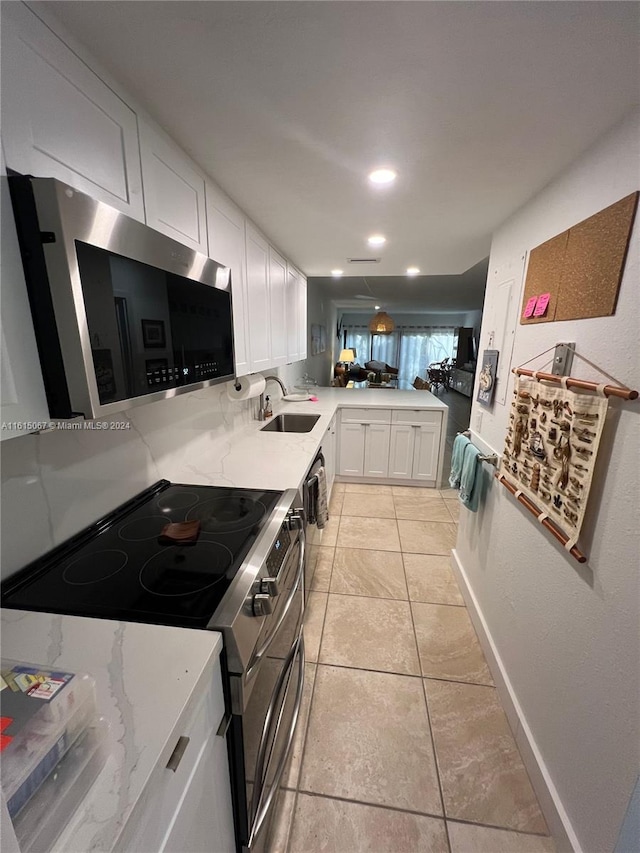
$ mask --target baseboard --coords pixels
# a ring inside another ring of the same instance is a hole
[[[500,656],[458,554],[454,548],[451,563],[488,664],[527,771],[556,846],[558,853],[584,853],[532,734]]]

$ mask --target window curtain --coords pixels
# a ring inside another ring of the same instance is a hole
[[[406,330],[401,337],[399,367],[399,379],[412,382],[416,376],[426,378],[425,372],[428,365],[453,356],[454,328],[434,328],[417,331]]]
[[[355,349],[356,353],[356,361],[363,366],[365,362],[369,360],[370,344],[370,334],[367,328],[362,328],[352,327],[347,329],[346,343],[346,347]]]
[[[399,368],[399,379],[412,382],[417,375],[426,379],[426,370],[429,364],[453,357],[455,328],[451,327],[400,327],[390,335],[372,335],[366,326],[347,326],[347,347],[356,349],[358,364],[363,365],[370,360],[371,349],[373,344],[373,359]]]
[[[388,335],[384,335],[376,334],[372,335],[373,345],[373,356],[372,360],[378,361],[394,367],[398,367],[398,345],[400,336],[398,332],[394,332]]]

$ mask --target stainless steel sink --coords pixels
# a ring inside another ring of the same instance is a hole
[[[281,414],[273,418],[261,431],[300,433],[306,433],[311,431],[321,415],[293,414]]]

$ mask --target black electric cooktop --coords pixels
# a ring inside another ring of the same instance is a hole
[[[206,626],[282,493],[277,491],[244,490],[235,488],[181,485],[160,481],[28,566],[2,585],[2,606],[13,608],[202,628]],[[161,534],[168,522],[199,521],[200,525],[197,542],[188,544],[162,544]]]

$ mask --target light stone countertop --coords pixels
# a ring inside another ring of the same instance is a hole
[[[213,485],[280,490],[291,488],[300,489],[334,415],[339,408],[365,408],[437,411],[442,413],[442,436],[445,440],[448,406],[429,391],[404,391],[393,389],[356,389],[319,387],[310,391],[318,397],[318,401],[291,402],[283,401],[278,393],[271,396],[274,414],[289,413],[319,414],[320,418],[310,433],[260,432],[265,423],[255,420],[233,433],[233,437],[215,445],[216,459],[205,456],[199,460],[189,459],[189,479],[182,482],[194,482],[194,474],[200,476],[201,482]],[[179,483],[179,471],[172,471],[168,478]]]
[[[168,760],[175,745],[189,702],[195,691],[201,692],[211,675],[211,668],[222,648],[222,637],[218,632],[13,610],[2,610],[2,655],[6,658],[92,675],[95,680],[98,712],[110,721],[107,762],[82,803],[52,849],[61,853],[83,853],[112,850],[155,766]]]

